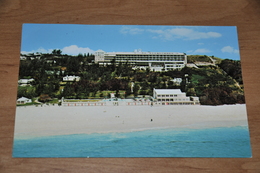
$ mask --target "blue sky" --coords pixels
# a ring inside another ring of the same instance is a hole
[[[21,53],[31,53],[36,52],[47,53],[51,53],[53,49],[61,49],[63,54],[75,55],[87,53],[93,53],[97,50],[101,49],[107,52],[132,52],[137,49],[140,49],[144,52],[148,51],[153,52],[183,52],[189,55],[205,55],[214,56],[225,59],[229,59],[240,60],[237,30],[235,26],[171,26],[149,25],[86,25],[64,24],[23,24],[22,36]]]

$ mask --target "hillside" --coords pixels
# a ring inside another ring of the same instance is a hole
[[[109,97],[111,93],[115,93],[115,96],[120,98],[135,97],[139,95],[153,95],[153,89],[180,89],[189,96],[199,96],[201,104],[212,105],[244,103],[244,99],[243,84],[241,72],[240,61],[227,60],[223,60],[219,58],[197,55],[188,55],[188,62],[196,63],[201,62],[209,63],[209,65],[200,66],[197,68],[192,68],[186,67],[180,70],[165,71],[159,72],[141,69],[134,69],[128,64],[121,63],[118,65],[112,63],[106,66],[100,66],[97,64],[93,63],[94,55],[84,55],[72,56],[59,54],[47,54],[27,55],[25,59],[21,59],[20,66],[19,79],[29,79],[33,77],[34,81],[26,86],[18,86],[18,97],[37,98],[43,95],[52,99],[56,98],[61,99],[62,97],[66,98],[75,99],[102,98]],[[64,81],[63,77],[68,75],[74,75],[80,77],[80,81]],[[211,65],[212,59],[216,60],[216,65]],[[134,88],[130,88],[134,82]]]
[[[220,64],[222,60],[222,59],[217,57],[211,56],[210,57],[205,55],[188,55],[187,57],[187,61],[188,63],[201,62],[213,63],[212,60],[212,59],[215,60],[215,64]]]

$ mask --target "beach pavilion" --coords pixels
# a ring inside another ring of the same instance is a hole
[[[179,89],[155,89],[154,87],[153,94],[154,102],[157,103],[164,105],[195,105],[200,104],[199,99],[198,97],[190,96],[187,97],[185,92],[181,92],[181,90]]]

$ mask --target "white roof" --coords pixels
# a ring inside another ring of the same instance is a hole
[[[156,54],[163,55],[184,55],[184,53],[174,52],[106,52],[107,55],[111,54],[113,55],[117,54],[130,55],[158,55]]]
[[[23,79],[17,80],[21,83],[25,83],[34,81],[34,79],[32,78],[30,79]]]
[[[65,76],[66,77],[80,77],[78,76],[72,75],[74,76],[67,76],[69,75]]]
[[[181,90],[179,89],[154,89],[157,94],[182,94]]]
[[[106,52],[100,49],[94,52]]]
[[[115,56],[116,54],[131,55],[146,55],[144,54],[153,55],[157,55],[155,54],[164,55],[183,55],[186,53],[174,52],[143,52],[139,51],[135,52],[106,52],[100,49],[94,52],[98,53],[99,52],[106,53],[107,56],[111,55]]]
[[[31,100],[25,97],[22,97],[17,100],[18,101],[24,101]]]

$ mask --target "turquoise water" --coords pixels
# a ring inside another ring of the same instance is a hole
[[[121,133],[95,134],[85,134],[65,135],[49,137],[42,137],[27,139],[14,139],[13,152],[13,157],[251,157],[250,139],[247,127],[239,127],[202,129],[179,129],[151,130],[135,132]]]

